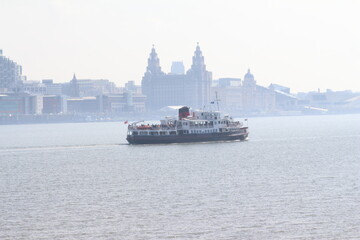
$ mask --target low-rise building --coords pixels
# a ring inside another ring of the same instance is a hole
[[[212,100],[219,101],[215,104],[218,104],[220,108],[233,114],[248,114],[269,113],[275,111],[276,101],[276,96],[275,92],[271,89],[257,85],[254,77],[252,73],[248,70],[244,77],[243,81],[239,78],[223,78],[216,81],[216,85],[212,87]]]
[[[22,91],[31,94],[42,95],[46,94],[46,85],[38,81],[30,80],[23,82]]]
[[[52,114],[67,113],[67,100],[66,96],[62,95],[47,95],[43,96],[43,109],[42,113],[47,114]]]
[[[100,111],[100,106],[99,99],[96,97],[79,97],[77,98],[68,98],[67,101],[67,107],[68,113],[74,113],[72,114],[81,113],[99,113]]]
[[[0,96],[0,115],[7,115],[30,114],[41,114],[42,112],[43,105],[42,96],[40,95],[33,95],[26,93],[1,93]]]
[[[146,96],[142,94],[134,93],[127,91],[127,92],[119,94],[105,95],[100,96],[102,99],[102,111],[104,112],[115,113],[127,113],[131,112],[134,113],[138,113],[145,112],[145,106]]]
[[[41,81],[44,86],[45,84],[46,90],[45,94],[50,95],[62,95],[62,84],[58,83],[54,83],[52,79],[46,79]]]

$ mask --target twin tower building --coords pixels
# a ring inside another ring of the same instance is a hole
[[[181,106],[185,105],[194,108],[202,108],[210,104],[210,90],[212,79],[212,73],[206,70],[206,66],[204,62],[204,58],[200,49],[199,45],[197,45],[192,61],[191,68],[186,73],[179,71],[181,72],[172,71],[172,73],[166,74],[161,70],[159,58],[153,46],[148,61],[147,68],[142,80],[142,92],[147,96],[146,107],[150,110],[158,110],[167,106]]]

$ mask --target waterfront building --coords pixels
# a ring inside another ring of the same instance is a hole
[[[233,114],[239,114],[268,113],[274,110],[275,106],[275,95],[274,91],[265,87],[259,86],[249,68],[242,81],[240,78],[224,78],[217,80],[215,86],[212,87],[212,99],[216,101],[216,93],[217,95],[219,107]]]
[[[42,113],[47,114],[52,114],[67,113],[67,97],[63,95],[46,95],[44,96],[43,97],[43,109]]]
[[[246,113],[268,113],[275,110],[275,93],[271,90],[265,87],[258,85],[257,84],[253,74],[249,71],[245,74],[242,87],[242,91],[243,99],[242,97],[243,105],[243,111]]]
[[[207,71],[203,55],[198,44],[197,46],[192,61],[192,67],[184,74],[180,71],[176,70],[176,74],[166,74],[161,70],[160,61],[154,47],[152,49],[149,57],[146,71],[142,79],[142,90],[146,97],[146,108],[153,111],[158,110],[164,107],[172,105],[186,105],[195,108],[202,108],[210,103],[210,88],[212,77],[211,72]]]
[[[26,98],[29,94],[23,94],[5,93],[1,93],[0,96],[0,115],[13,115],[22,114],[26,113]]]
[[[72,79],[69,83],[66,83],[62,84],[62,90],[63,94],[67,95],[67,96],[75,98],[80,97],[80,92],[77,78],[76,77],[75,72]]]
[[[116,87],[114,83],[109,81],[110,80],[102,79],[94,79],[96,80],[90,79],[78,79],[77,82],[78,83],[80,96],[85,96],[83,97],[91,96],[95,96],[103,94],[107,94],[116,93]]]
[[[68,98],[67,101],[67,108],[68,112],[73,114],[80,113],[98,113],[100,112],[100,108],[99,99],[98,101],[97,97],[74,97],[72,98]]]
[[[43,96],[41,95],[31,95],[27,98],[29,99],[27,109],[28,110],[27,114],[37,115],[42,114],[43,108]]]
[[[219,108],[223,111],[231,112],[229,113],[235,114],[239,113],[243,111],[242,99],[241,82],[241,78],[221,78],[214,81],[211,90],[211,96],[212,102],[217,106],[211,105],[211,109],[215,109]]]
[[[140,113],[145,112],[145,104],[146,96],[140,93],[130,92],[132,91],[126,91],[126,92],[119,94],[102,95],[100,96],[101,102],[102,112],[109,113]]]
[[[299,105],[307,109],[311,108],[313,113],[317,109],[322,109],[333,112],[355,112],[359,110],[358,104],[359,100],[360,93],[354,93],[350,90],[340,91],[333,91],[329,89],[321,92],[319,88],[318,91],[313,91],[306,93],[298,93]]]
[[[62,95],[62,84],[58,83],[54,83],[52,79],[44,79],[43,81],[42,79],[42,84],[44,84],[46,88],[46,93],[44,94],[51,95]]]
[[[127,92],[116,94],[99,95],[95,97],[85,97],[69,98],[66,100],[67,104],[67,112],[72,113],[112,113],[116,114],[127,113],[140,113],[145,111],[145,101],[146,97],[142,94],[134,93],[127,91]]]
[[[10,115],[33,114],[41,114],[43,106],[42,97],[41,95],[32,95],[28,93],[3,93],[1,94],[0,95],[0,115]]]
[[[136,81],[127,81],[129,82],[125,83],[125,87],[121,90],[120,89],[120,93],[126,92],[127,91],[131,91],[132,93],[141,94],[142,92],[141,86],[140,85],[136,85],[135,82]]]
[[[75,74],[74,74],[72,79],[69,83],[63,84],[63,93],[71,97],[90,97],[97,96],[102,94],[106,94],[117,93],[118,89],[114,83],[106,79],[77,79]]]
[[[22,83],[22,82],[25,78],[26,77],[22,77],[22,67],[15,62],[6,57],[1,53],[3,53],[1,49],[0,50],[0,89],[6,89],[9,91],[14,91],[12,90],[18,91],[17,89],[21,87]]]
[[[271,84],[269,87],[270,90],[274,91],[275,95],[275,108],[276,110],[285,111],[290,111],[299,110],[298,105],[298,98],[290,93],[290,88],[276,84]]]
[[[39,95],[43,95],[47,93],[46,85],[38,81],[29,80],[24,82],[22,88],[22,92],[25,92],[31,94]]]
[[[171,74],[178,74],[182,75],[185,74],[185,68],[183,62],[179,61],[176,61],[172,62],[171,70]]]

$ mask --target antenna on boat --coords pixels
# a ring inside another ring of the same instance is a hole
[[[217,109],[219,112],[219,103],[220,99],[218,99],[218,95],[217,91],[215,91],[216,99],[215,100],[217,105]]]

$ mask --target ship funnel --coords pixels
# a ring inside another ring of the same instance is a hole
[[[188,117],[190,114],[190,108],[185,106],[183,108],[182,106],[179,110],[179,120],[183,120],[181,119]]]

